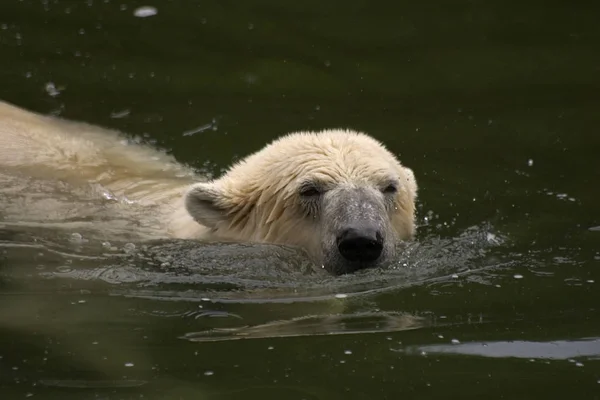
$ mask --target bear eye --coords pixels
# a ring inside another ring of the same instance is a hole
[[[303,197],[315,197],[321,194],[321,192],[316,186],[312,185],[304,185],[300,190],[300,195]]]
[[[396,193],[398,189],[397,188],[396,184],[392,183],[391,183],[384,187],[384,188],[382,191],[383,193],[388,194],[392,194]]]

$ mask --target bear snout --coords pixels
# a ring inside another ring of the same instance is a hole
[[[375,262],[382,255],[384,244],[382,233],[376,228],[370,227],[347,227],[340,232],[336,239],[338,249],[341,255],[348,261],[363,265]]]

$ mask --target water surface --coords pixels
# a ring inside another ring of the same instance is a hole
[[[419,234],[392,266],[343,277],[330,277],[293,248],[165,241],[140,244],[112,236],[121,226],[102,226],[104,237],[93,236],[84,225],[34,224],[35,214],[20,222],[0,213],[0,389],[4,398],[85,399],[238,399],[512,398],[598,398],[600,391],[600,319],[598,315],[600,271],[600,186],[598,90],[600,86],[599,6],[593,3],[503,2],[345,3],[252,1],[244,3],[185,1],[146,3],[124,1],[7,0],[0,4],[0,98],[28,109],[115,128],[170,152],[179,160],[211,176],[285,132],[346,126],[371,133],[414,170],[419,184]],[[136,17],[136,8],[155,6],[155,15]],[[16,199],[4,184],[0,197],[5,205]],[[91,202],[82,211],[96,210]]]

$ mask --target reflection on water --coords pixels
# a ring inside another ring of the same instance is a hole
[[[137,314],[165,318],[221,319],[227,322],[221,327],[210,324],[203,330],[185,333],[181,338],[194,341],[207,341],[249,338],[402,331],[427,326],[430,322],[428,318],[394,310],[376,310],[371,303],[375,297],[388,293],[395,293],[414,286],[425,286],[455,281],[465,276],[484,283],[486,270],[496,270],[506,265],[493,253],[505,240],[492,232],[488,224],[470,228],[454,238],[442,238],[432,235],[415,242],[400,244],[399,259],[384,268],[367,270],[341,277],[330,276],[324,269],[310,263],[302,251],[277,245],[199,243],[194,241],[168,240],[142,244],[101,242],[65,234],[62,244],[37,229],[34,235],[28,230],[3,231],[4,240],[0,244],[5,256],[3,274],[16,292],[43,293],[57,287],[68,293],[107,293],[110,297],[144,301],[153,309],[140,308]],[[277,311],[247,313],[244,308],[269,304],[289,307]],[[33,251],[37,254],[35,263],[20,263],[20,258],[30,258]]]
[[[253,326],[243,326],[236,328],[217,328],[205,331],[185,333],[181,338],[194,342],[204,342],[243,339],[253,339],[275,337],[285,337],[327,335],[356,334],[394,332],[416,329],[428,326],[428,319],[421,317],[395,312],[358,312],[351,314],[330,314],[322,316],[307,316]]]
[[[600,338],[583,338],[579,340],[558,340],[550,342],[539,342],[521,341],[517,340],[508,342],[481,342],[465,343],[449,345],[436,345],[412,346],[403,350],[407,353],[420,354],[424,352],[433,355],[454,354],[498,358],[503,358],[510,357],[532,359],[543,359],[566,360],[576,358],[592,358],[596,359],[600,358]]]

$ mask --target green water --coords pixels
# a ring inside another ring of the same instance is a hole
[[[105,251],[99,243],[72,244],[68,235],[48,228],[0,231],[0,391],[2,399],[394,399],[399,398],[600,399],[600,201],[600,112],[599,3],[528,1],[337,2],[223,1],[3,0],[0,4],[0,98],[28,109],[107,126],[139,136],[171,151],[177,159],[213,174],[286,131],[340,127],[363,130],[381,140],[415,172],[419,185],[419,235],[394,269],[335,278],[309,273],[304,259],[291,250],[168,243],[127,251]],[[158,14],[145,18],[134,17],[135,8],[154,5]]]

